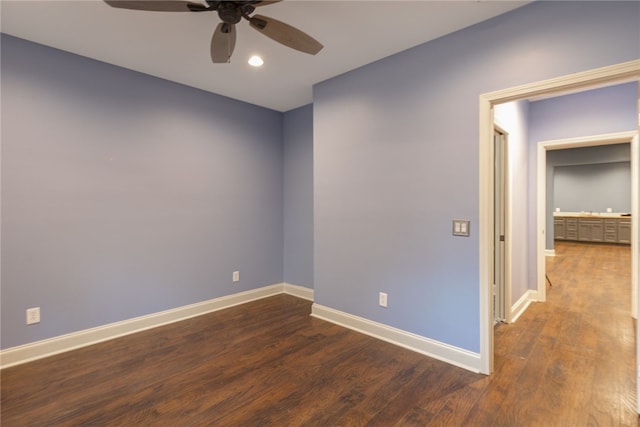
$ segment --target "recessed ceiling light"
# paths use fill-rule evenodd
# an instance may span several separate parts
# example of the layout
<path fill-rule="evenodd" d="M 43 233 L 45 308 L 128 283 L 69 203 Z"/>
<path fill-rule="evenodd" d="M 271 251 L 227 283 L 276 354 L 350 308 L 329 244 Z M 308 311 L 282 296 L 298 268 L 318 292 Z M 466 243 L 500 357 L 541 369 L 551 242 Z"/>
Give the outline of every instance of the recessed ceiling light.
<path fill-rule="evenodd" d="M 251 66 L 258 67 L 262 66 L 264 63 L 263 59 L 259 56 L 258 55 L 254 55 L 249 58 L 248 62 Z"/>

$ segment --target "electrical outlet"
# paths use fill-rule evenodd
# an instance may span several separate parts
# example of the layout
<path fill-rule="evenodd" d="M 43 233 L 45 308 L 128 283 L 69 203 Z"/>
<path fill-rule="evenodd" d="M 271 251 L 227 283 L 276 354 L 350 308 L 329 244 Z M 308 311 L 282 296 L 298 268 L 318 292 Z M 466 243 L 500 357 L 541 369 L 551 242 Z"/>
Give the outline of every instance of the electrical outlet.
<path fill-rule="evenodd" d="M 233 282 L 239 282 L 239 271 L 234 271 L 232 277 Z"/>
<path fill-rule="evenodd" d="M 379 305 L 382 307 L 387 307 L 387 293 L 380 292 L 379 295 Z"/>
<path fill-rule="evenodd" d="M 40 307 L 36 307 L 34 308 L 30 308 L 26 310 L 26 324 L 28 325 L 40 323 Z"/>

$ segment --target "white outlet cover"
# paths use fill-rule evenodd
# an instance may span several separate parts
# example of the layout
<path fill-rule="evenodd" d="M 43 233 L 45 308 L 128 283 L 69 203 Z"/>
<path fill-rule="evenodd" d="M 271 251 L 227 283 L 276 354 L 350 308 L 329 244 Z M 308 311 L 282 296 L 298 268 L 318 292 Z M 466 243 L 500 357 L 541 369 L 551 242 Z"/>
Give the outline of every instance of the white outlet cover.
<path fill-rule="evenodd" d="M 387 307 L 387 297 L 388 297 L 386 293 L 380 292 L 379 295 L 379 305 L 383 307 Z"/>
<path fill-rule="evenodd" d="M 27 325 L 35 324 L 40 323 L 40 309 L 41 308 L 37 307 L 35 308 L 31 308 L 26 310 L 26 321 Z"/>

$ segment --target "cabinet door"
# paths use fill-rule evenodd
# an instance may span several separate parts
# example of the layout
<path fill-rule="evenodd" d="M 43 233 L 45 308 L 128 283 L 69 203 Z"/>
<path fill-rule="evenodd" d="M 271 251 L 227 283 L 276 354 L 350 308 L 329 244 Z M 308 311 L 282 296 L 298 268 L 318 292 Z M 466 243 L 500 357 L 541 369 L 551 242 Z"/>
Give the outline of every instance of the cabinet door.
<path fill-rule="evenodd" d="M 555 219 L 554 220 L 554 239 L 563 240 L 567 239 L 566 238 L 566 220 L 563 218 L 557 218 Z"/>
<path fill-rule="evenodd" d="M 621 219 L 618 223 L 618 243 L 631 244 L 631 220 Z"/>
<path fill-rule="evenodd" d="M 590 225 L 591 225 L 590 235 L 591 239 L 591 241 L 596 242 L 603 242 L 604 240 L 604 229 L 602 220 L 597 220 L 599 221 L 592 221 Z"/>
<path fill-rule="evenodd" d="M 583 241 L 591 241 L 591 224 L 587 223 L 589 222 L 579 221 L 578 224 L 578 240 Z"/>
<path fill-rule="evenodd" d="M 578 218 L 578 240 L 582 241 L 599 242 L 604 241 L 604 230 L 603 223 L 602 219 L 582 218 Z"/>

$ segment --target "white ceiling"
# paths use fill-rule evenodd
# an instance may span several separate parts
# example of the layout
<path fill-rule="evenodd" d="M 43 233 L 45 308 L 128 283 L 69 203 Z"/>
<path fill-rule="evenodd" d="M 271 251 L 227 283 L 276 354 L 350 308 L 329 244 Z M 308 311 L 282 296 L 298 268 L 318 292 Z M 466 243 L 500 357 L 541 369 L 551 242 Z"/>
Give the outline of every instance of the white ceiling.
<path fill-rule="evenodd" d="M 279 111 L 285 111 L 310 103 L 312 99 L 312 85 L 374 61 L 522 6 L 529 1 L 373 1 L 369 0 L 343 1 L 290 0 L 261 7 L 258 13 L 284 21 L 304 31 L 324 44 L 324 49 L 314 57 L 282 46 L 254 30 L 244 21 L 238 24 L 236 48 L 230 64 L 213 64 L 210 58 L 209 47 L 212 34 L 218 22 L 217 12 L 178 13 L 135 11 L 112 8 L 100 0 L 1 0 L 1 32 L 11 35 L 109 63 Z M 265 65 L 257 70 L 245 62 L 255 52 L 264 57 Z"/>

